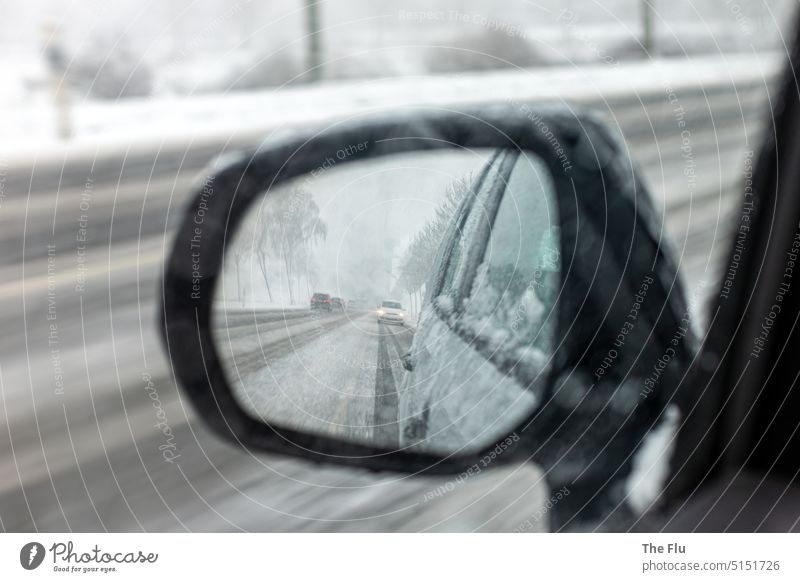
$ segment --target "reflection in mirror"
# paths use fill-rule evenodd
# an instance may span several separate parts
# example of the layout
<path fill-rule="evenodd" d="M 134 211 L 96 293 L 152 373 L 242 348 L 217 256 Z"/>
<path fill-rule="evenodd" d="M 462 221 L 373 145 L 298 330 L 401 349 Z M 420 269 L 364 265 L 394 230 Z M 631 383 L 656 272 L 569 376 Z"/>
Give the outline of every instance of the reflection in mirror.
<path fill-rule="evenodd" d="M 514 151 L 424 151 L 344 164 L 329 158 L 313 173 L 278 185 L 253 204 L 234 237 L 228 241 L 223 272 L 214 297 L 213 332 L 226 375 L 242 408 L 266 423 L 384 448 L 407 448 L 444 453 L 478 450 L 506 436 L 534 412 L 543 395 L 556 327 L 554 306 L 560 283 L 560 246 L 554 187 L 544 164 L 532 155 Z"/>

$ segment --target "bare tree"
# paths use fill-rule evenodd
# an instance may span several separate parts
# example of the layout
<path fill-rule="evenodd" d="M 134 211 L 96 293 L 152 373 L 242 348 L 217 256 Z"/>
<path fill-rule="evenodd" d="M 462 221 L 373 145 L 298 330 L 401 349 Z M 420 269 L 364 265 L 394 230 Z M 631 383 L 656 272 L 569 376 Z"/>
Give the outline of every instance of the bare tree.
<path fill-rule="evenodd" d="M 472 191 L 473 177 L 467 177 L 451 183 L 446 192 L 444 200 L 437 208 L 432 219 L 423 226 L 404 253 L 400 263 L 400 275 L 397 281 L 397 287 L 409 295 L 413 309 L 418 312 L 421 307 L 425 286 L 430 276 L 438 252 L 444 236 L 455 217 L 464 197 Z"/>
<path fill-rule="evenodd" d="M 302 277 L 309 278 L 308 267 L 311 260 L 313 245 L 327 237 L 327 228 L 320 216 L 320 210 L 311 193 L 297 186 L 290 191 L 275 193 L 272 198 L 273 206 L 266 229 L 267 248 L 282 260 L 287 282 L 290 303 L 295 303 Z"/>
<path fill-rule="evenodd" d="M 255 249 L 255 254 L 266 289 L 269 303 L 273 303 L 273 297 L 270 285 L 269 267 L 268 263 L 269 255 L 269 239 L 268 235 L 271 222 L 271 213 L 269 205 L 264 204 L 265 210 L 264 215 L 260 216 L 256 226 L 258 232 Z"/>
<path fill-rule="evenodd" d="M 242 284 L 242 266 L 247 257 L 247 249 L 242 245 L 238 245 L 234 244 L 232 250 L 234 262 L 234 268 L 236 273 L 237 301 L 244 307 L 246 296 L 245 289 Z"/>

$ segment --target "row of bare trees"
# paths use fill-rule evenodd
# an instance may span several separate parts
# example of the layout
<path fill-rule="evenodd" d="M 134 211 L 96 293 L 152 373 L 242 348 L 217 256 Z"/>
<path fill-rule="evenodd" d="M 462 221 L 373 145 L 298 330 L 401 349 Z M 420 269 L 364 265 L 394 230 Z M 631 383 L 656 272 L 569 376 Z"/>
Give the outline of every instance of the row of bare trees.
<path fill-rule="evenodd" d="M 290 189 L 280 189 L 269 194 L 259 209 L 252 232 L 252 236 L 233 245 L 232 251 L 236 273 L 237 298 L 240 303 L 245 304 L 247 286 L 243 284 L 243 275 L 251 273 L 255 263 L 264 283 L 267 302 L 274 303 L 277 299 L 277 289 L 287 289 L 289 304 L 296 304 L 303 295 L 302 288 L 309 294 L 316 274 L 312 253 L 315 245 L 327 237 L 327 226 L 320 216 L 320 210 L 311 193 L 296 185 Z"/>
<path fill-rule="evenodd" d="M 403 254 L 400 263 L 400 271 L 396 284 L 396 290 L 408 295 L 412 313 L 419 313 L 427 284 L 440 246 L 444 237 L 458 210 L 463 199 L 471 190 L 473 182 L 471 175 L 455 181 L 448 186 L 444 199 L 437 208 L 433 216 L 418 232 Z"/>

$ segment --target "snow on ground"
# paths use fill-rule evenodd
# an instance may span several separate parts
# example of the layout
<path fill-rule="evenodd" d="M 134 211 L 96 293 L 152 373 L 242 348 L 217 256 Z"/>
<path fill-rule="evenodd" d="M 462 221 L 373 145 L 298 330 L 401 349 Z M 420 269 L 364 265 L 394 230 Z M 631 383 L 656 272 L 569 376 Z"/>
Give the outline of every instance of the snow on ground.
<path fill-rule="evenodd" d="M 772 77 L 780 65 L 779 53 L 684 59 L 659 59 L 648 61 L 443 75 L 332 82 L 274 90 L 186 97 L 167 97 L 109 102 L 84 101 L 72 103 L 74 136 L 69 142 L 59 142 L 54 135 L 54 111 L 47 99 L 30 99 L 12 106 L 6 102 L 6 115 L 0 117 L 0 156 L 6 163 L 51 155 L 58 159 L 66 153 L 85 151 L 93 153 L 99 148 L 117 147 L 121 151 L 131 148 L 210 139 L 215 140 L 238 136 L 261 136 L 270 129 L 321 122 L 338 117 L 371 111 L 417 105 L 457 105 L 510 101 L 580 101 L 664 92 L 667 86 L 678 92 L 702 86 L 728 85 Z"/>
<path fill-rule="evenodd" d="M 399 349 L 407 349 L 412 338 L 406 329 L 379 325 L 371 312 L 342 315 L 314 314 L 264 330 L 261 325 L 232 327 L 219 324 L 216 334 L 226 361 L 225 370 L 235 386 L 237 396 L 247 408 L 267 421 L 278 422 L 301 430 L 344 437 L 362 443 L 374 442 L 375 437 L 384 446 L 397 446 L 397 389 L 402 377 Z M 389 426 L 394 426 L 392 441 L 386 440 Z M 387 339 L 390 334 L 402 339 L 402 344 Z"/>

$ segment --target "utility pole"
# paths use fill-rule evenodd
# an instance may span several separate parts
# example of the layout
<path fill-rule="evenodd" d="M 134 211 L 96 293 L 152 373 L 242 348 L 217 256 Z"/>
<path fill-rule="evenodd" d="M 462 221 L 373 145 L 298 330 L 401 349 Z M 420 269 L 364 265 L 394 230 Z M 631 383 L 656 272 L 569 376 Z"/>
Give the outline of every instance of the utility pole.
<path fill-rule="evenodd" d="M 322 76 L 322 58 L 320 24 L 320 0 L 305 0 L 305 18 L 307 45 L 306 77 L 311 81 L 319 81 Z"/>
<path fill-rule="evenodd" d="M 66 140 L 72 136 L 71 105 L 68 85 L 66 78 L 67 60 L 59 29 L 54 24 L 47 24 L 44 28 L 44 36 L 45 48 L 44 53 L 48 74 L 48 81 L 55 108 L 57 137 Z"/>
<path fill-rule="evenodd" d="M 641 0 L 642 34 L 642 44 L 647 57 L 653 57 L 655 49 L 654 26 L 654 11 L 653 4 L 654 0 Z"/>

